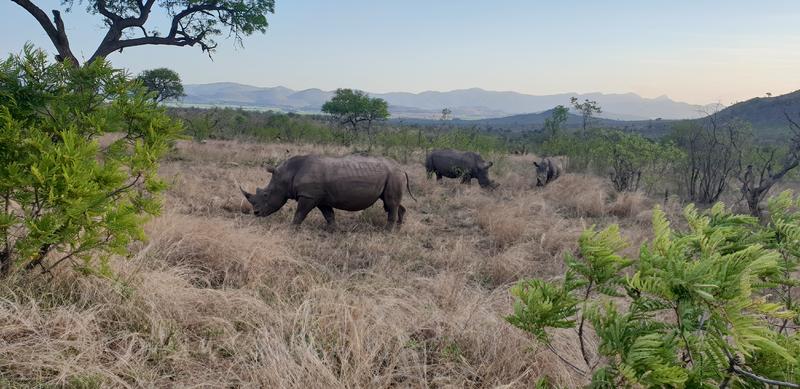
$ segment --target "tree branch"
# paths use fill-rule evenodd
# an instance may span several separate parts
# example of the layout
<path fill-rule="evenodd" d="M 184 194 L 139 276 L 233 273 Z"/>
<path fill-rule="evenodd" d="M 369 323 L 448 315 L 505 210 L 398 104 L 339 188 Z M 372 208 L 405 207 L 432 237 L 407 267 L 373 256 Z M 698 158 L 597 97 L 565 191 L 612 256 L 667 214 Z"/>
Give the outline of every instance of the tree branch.
<path fill-rule="evenodd" d="M 746 370 L 734 364 L 732 367 L 733 372 L 739 375 L 744 376 L 767 385 L 771 385 L 783 387 L 794 388 L 800 388 L 800 384 L 798 384 L 787 382 L 775 380 L 760 376 Z"/>
<path fill-rule="evenodd" d="M 52 23 L 44 11 L 29 0 L 11 0 L 23 8 L 36 19 L 45 31 L 58 52 L 57 60 L 61 62 L 66 60 L 70 61 L 73 65 L 78 65 L 77 59 L 71 51 L 67 37 L 63 21 L 59 10 L 52 10 L 53 16 L 53 21 Z"/>

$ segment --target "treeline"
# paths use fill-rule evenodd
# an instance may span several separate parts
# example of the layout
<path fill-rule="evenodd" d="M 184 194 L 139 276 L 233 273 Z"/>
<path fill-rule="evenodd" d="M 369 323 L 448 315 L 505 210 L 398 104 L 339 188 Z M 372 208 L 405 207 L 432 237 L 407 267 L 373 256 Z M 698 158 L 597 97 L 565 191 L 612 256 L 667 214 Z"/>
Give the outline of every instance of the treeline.
<path fill-rule="evenodd" d="M 366 148 L 369 141 L 367 133 L 337 123 L 332 117 L 321 115 L 303 115 L 292 113 L 225 108 L 202 109 L 198 108 L 169 108 L 168 113 L 172 116 L 183 120 L 187 135 L 198 141 L 209 139 L 322 144 L 333 144 Z M 395 125 L 384 122 L 375 123 L 375 134 L 372 140 L 378 152 L 395 157 L 406 158 L 415 150 L 437 148 L 451 148 L 488 153 L 507 153 L 514 150 L 531 149 L 521 145 L 524 141 L 521 137 L 501 136 L 474 128 L 457 128 L 449 126 L 444 122 L 439 126 L 407 125 Z"/>

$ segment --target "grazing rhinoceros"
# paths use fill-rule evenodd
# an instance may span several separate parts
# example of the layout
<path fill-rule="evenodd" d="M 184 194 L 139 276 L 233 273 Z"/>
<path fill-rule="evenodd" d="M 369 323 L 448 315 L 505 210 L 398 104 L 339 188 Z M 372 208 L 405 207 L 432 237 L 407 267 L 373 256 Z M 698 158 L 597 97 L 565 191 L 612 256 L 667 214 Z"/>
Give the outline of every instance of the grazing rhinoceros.
<path fill-rule="evenodd" d="M 535 162 L 533 163 L 536 170 L 536 186 L 543 186 L 557 179 L 564 171 L 566 162 L 564 157 L 553 157 L 549 158 L 544 158 L 539 162 Z"/>
<path fill-rule="evenodd" d="M 378 199 L 382 200 L 388 216 L 388 229 L 401 224 L 406 210 L 401 204 L 404 188 L 410 191 L 408 177 L 395 162 L 381 158 L 356 156 L 332 157 L 306 155 L 292 157 L 280 164 L 277 168 L 268 166 L 267 171 L 273 174 L 267 188 L 257 189 L 254 195 L 240 189 L 253 208 L 255 215 L 265 217 L 277 211 L 290 199 L 296 200 L 298 204 L 292 224 L 300 225 L 312 209 L 318 208 L 331 229 L 335 226 L 334 209 L 353 211 L 363 210 L 373 205 Z"/>
<path fill-rule="evenodd" d="M 499 185 L 490 180 L 488 174 L 488 169 L 494 164 L 491 162 L 485 162 L 479 154 L 472 152 L 464 152 L 452 150 L 434 150 L 427 155 L 425 164 L 428 177 L 435 173 L 437 181 L 441 181 L 442 177 L 455 178 L 462 177 L 462 183 L 469 183 L 473 178 L 477 179 L 481 187 L 488 188 L 495 188 Z"/>

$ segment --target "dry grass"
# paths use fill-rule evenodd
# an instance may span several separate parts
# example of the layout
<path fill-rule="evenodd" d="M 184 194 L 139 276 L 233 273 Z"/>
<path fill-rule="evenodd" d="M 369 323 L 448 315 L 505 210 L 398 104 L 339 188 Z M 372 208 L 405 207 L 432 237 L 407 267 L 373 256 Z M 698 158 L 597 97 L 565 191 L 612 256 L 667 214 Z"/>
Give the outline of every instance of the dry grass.
<path fill-rule="evenodd" d="M 575 249 L 577 236 L 589 225 L 620 221 L 628 236 L 641 241 L 650 203 L 639 194 L 619 195 L 611 202 L 607 185 L 597 177 L 567 174 L 544 189 L 532 189 L 531 155 L 500 158 L 495 176 L 502 186 L 491 192 L 451 180 L 441 184 L 426 179 L 420 161 L 406 165 L 418 203 L 406 197 L 407 222 L 399 232 L 384 233 L 385 215 L 379 205 L 360 213 L 337 212 L 338 232 L 326 233 L 322 216 L 313 212 L 301 228 L 293 231 L 288 224 L 295 204 L 291 203 L 270 218 L 254 218 L 238 191 L 237 182 L 251 190 L 269 179 L 261 166 L 300 152 L 343 154 L 345 149 L 286 145 L 265 145 L 210 141 L 206 144 L 181 143 L 177 154 L 162 166 L 162 174 L 173 182 L 164 214 L 146 226 L 150 241 L 133 249 L 131 259 L 115 261 L 116 281 L 62 273 L 51 283 L 44 279 L 12 279 L 0 288 L 0 386 L 147 387 L 529 387 L 542 375 L 567 388 L 586 383 L 549 352 L 536 347 L 528 336 L 503 321 L 511 309 L 510 284 L 528 277 L 554 278 L 563 274 L 563 254 Z M 571 332 L 556 333 L 555 347 L 568 359 L 580 362 Z"/>
<path fill-rule="evenodd" d="M 608 183 L 599 177 L 582 174 L 565 174 L 557 180 L 547 185 L 543 190 L 542 196 L 547 199 L 552 206 L 564 212 L 566 215 L 574 217 L 600 217 L 606 214 L 607 203 L 610 190 Z"/>

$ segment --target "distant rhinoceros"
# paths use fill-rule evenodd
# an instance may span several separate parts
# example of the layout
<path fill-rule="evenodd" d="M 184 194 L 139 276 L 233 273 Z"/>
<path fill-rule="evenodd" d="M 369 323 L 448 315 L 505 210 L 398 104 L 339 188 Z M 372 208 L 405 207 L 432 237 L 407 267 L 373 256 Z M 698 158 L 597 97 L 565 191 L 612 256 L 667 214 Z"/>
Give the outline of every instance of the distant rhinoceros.
<path fill-rule="evenodd" d="M 492 162 L 485 162 L 479 154 L 472 152 L 464 152 L 452 150 L 434 150 L 427 155 L 425 165 L 428 177 L 435 173 L 437 181 L 441 181 L 442 177 L 455 178 L 462 177 L 462 183 L 469 183 L 473 178 L 477 179 L 481 187 L 488 188 L 494 188 L 499 185 L 489 179 L 488 170 L 493 164 Z"/>
<path fill-rule="evenodd" d="M 566 161 L 564 157 L 552 157 L 550 158 L 542 158 L 541 161 L 533 163 L 536 170 L 536 186 L 544 186 L 555 180 L 564 172 Z"/>
<path fill-rule="evenodd" d="M 290 199 L 296 200 L 298 204 L 292 223 L 299 226 L 311 210 L 318 208 L 331 229 L 335 226 L 334 209 L 353 211 L 363 210 L 373 205 L 378 199 L 382 200 L 388 216 L 388 229 L 402 223 L 406 209 L 401 204 L 404 188 L 410 191 L 408 177 L 395 162 L 382 158 L 356 156 L 332 157 L 306 155 L 292 157 L 280 164 L 277 168 L 268 166 L 267 171 L 273 175 L 267 187 L 257 189 L 254 195 L 239 188 L 252 206 L 255 215 L 265 217 L 277 211 Z"/>

